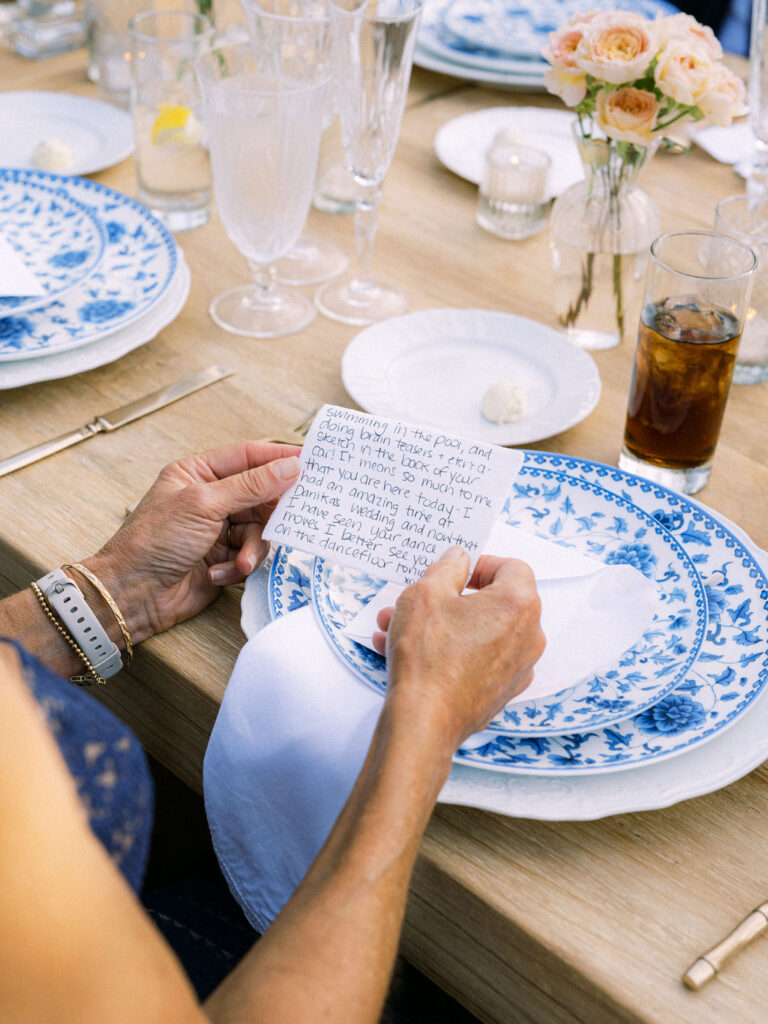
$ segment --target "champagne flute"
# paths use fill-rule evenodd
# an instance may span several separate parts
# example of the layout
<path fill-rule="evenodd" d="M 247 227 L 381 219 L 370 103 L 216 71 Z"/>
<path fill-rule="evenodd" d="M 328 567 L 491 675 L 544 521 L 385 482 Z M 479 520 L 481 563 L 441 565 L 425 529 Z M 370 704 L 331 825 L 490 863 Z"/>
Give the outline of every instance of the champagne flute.
<path fill-rule="evenodd" d="M 329 7 L 336 51 L 337 97 L 346 160 L 358 187 L 355 217 L 357 262 L 350 274 L 317 290 L 315 301 L 320 311 L 330 318 L 353 324 L 363 325 L 404 312 L 409 303 L 408 294 L 398 285 L 373 280 L 370 268 L 383 180 L 391 162 L 397 142 L 408 89 L 418 22 L 424 0 L 332 0 Z"/>
<path fill-rule="evenodd" d="M 271 337 L 299 331 L 314 319 L 313 305 L 302 293 L 277 287 L 274 262 L 294 245 L 301 232 L 309 210 L 319 148 L 322 117 L 329 82 L 314 71 L 303 75 L 298 67 L 289 75 L 278 72 L 255 56 L 249 44 L 216 48 L 194 62 L 202 93 L 212 166 L 214 190 L 221 219 L 229 238 L 246 258 L 254 278 L 253 284 L 232 289 L 216 297 L 208 310 L 216 323 L 231 332 L 254 337 Z"/>
<path fill-rule="evenodd" d="M 333 50 L 330 23 L 326 0 L 241 0 L 253 48 L 259 60 L 269 63 L 276 73 L 291 73 L 295 67 L 307 72 L 313 67 L 321 78 L 332 74 Z M 276 263 L 277 279 L 281 284 L 308 285 L 329 281 L 342 274 L 349 264 L 348 256 L 341 248 L 318 236 L 303 232 L 295 246 Z M 329 127 L 334 117 L 332 89 L 329 94 L 323 121 L 323 131 Z"/>

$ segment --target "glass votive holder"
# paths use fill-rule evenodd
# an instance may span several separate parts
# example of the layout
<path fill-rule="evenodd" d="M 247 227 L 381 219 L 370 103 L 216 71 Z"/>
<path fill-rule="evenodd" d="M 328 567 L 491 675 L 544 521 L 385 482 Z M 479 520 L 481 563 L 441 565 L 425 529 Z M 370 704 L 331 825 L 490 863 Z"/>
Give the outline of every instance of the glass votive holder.
<path fill-rule="evenodd" d="M 480 226 L 494 235 L 507 239 L 517 240 L 526 238 L 542 230 L 546 225 L 549 200 L 547 185 L 551 159 L 547 153 L 529 146 L 509 141 L 502 135 L 494 141 L 487 153 L 480 187 L 476 219 Z"/>
<path fill-rule="evenodd" d="M 715 222 L 715 231 L 735 239 L 750 247 L 758 258 L 758 264 L 750 304 L 746 314 L 742 337 L 737 354 L 732 382 L 739 384 L 754 384 L 768 379 L 768 200 L 753 200 L 744 195 L 733 195 L 722 200 L 716 205 Z"/>

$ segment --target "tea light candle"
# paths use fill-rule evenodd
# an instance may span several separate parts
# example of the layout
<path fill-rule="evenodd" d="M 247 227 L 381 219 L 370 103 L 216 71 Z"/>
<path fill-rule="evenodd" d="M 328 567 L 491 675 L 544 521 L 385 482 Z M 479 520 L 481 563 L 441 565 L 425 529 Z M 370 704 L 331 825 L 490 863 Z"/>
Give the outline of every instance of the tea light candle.
<path fill-rule="evenodd" d="M 551 160 L 548 154 L 532 147 L 501 139 L 494 141 L 487 154 L 480 189 L 477 218 L 481 227 L 504 238 L 521 239 L 539 231 L 545 224 L 548 199 L 547 183 Z"/>

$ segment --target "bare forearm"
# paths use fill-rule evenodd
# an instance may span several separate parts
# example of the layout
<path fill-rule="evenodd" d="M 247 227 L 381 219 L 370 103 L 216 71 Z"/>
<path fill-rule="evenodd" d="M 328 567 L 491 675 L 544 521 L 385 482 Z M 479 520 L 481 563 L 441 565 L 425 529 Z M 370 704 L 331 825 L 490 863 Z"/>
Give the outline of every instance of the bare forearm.
<path fill-rule="evenodd" d="M 360 777 L 325 845 L 301 885 L 266 935 L 209 1000 L 206 1009 L 215 1024 L 283 1021 L 376 1022 L 379 1018 L 398 944 L 408 886 L 423 831 L 450 766 L 450 751 L 441 739 L 414 735 L 385 708 Z"/>

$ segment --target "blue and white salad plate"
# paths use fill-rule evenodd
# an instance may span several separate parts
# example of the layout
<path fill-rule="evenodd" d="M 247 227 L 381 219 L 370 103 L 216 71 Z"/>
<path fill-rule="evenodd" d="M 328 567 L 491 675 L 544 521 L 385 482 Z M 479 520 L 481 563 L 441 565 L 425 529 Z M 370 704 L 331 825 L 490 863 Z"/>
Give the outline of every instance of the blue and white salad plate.
<path fill-rule="evenodd" d="M 0 318 L 0 362 L 44 357 L 90 344 L 111 334 L 144 316 L 167 292 L 178 266 L 178 250 L 172 235 L 146 208 L 131 198 L 91 180 L 38 171 L 0 169 L 0 188 L 9 183 L 43 185 L 64 198 L 70 199 L 89 209 L 104 226 L 108 238 L 100 263 L 87 278 L 53 301 L 20 314 L 16 311 Z"/>
<path fill-rule="evenodd" d="M 655 583 L 659 602 L 654 619 L 641 638 L 621 656 L 619 662 L 563 691 L 528 702 L 512 702 L 489 725 L 493 732 L 510 736 L 549 736 L 596 728 L 646 710 L 675 688 L 691 667 L 701 647 L 707 625 L 706 600 L 702 582 L 691 559 L 662 524 L 624 498 L 596 484 L 548 468 L 526 464 L 515 481 L 502 515 L 507 524 L 577 551 L 582 555 L 607 564 L 631 564 Z M 312 594 L 317 617 L 335 651 L 353 672 L 379 692 L 386 691 L 387 675 L 384 659 L 344 634 L 346 626 L 385 583 L 362 572 L 316 558 L 313 569 Z"/>
<path fill-rule="evenodd" d="M 287 546 L 280 546 L 275 551 L 270 571 L 268 586 L 268 603 L 270 615 L 274 619 L 309 604 L 311 600 L 311 580 L 314 560 L 314 556 Z"/>
<path fill-rule="evenodd" d="M 38 281 L 45 294 L 41 296 L 0 296 L 0 316 L 11 313 L 17 314 L 42 305 L 62 296 L 91 275 L 103 257 L 107 241 L 106 231 L 92 210 L 60 190 L 33 180 L 18 180 L 1 176 L 0 181 L 0 232 Z"/>
<path fill-rule="evenodd" d="M 466 51 L 469 46 L 499 55 L 538 57 L 551 32 L 561 27 L 575 14 L 590 11 L 628 10 L 653 20 L 658 15 L 676 14 L 679 10 L 666 0 L 537 0 L 528 4 L 513 0 L 453 0 L 442 10 L 442 23 L 447 39 L 451 38 Z"/>

